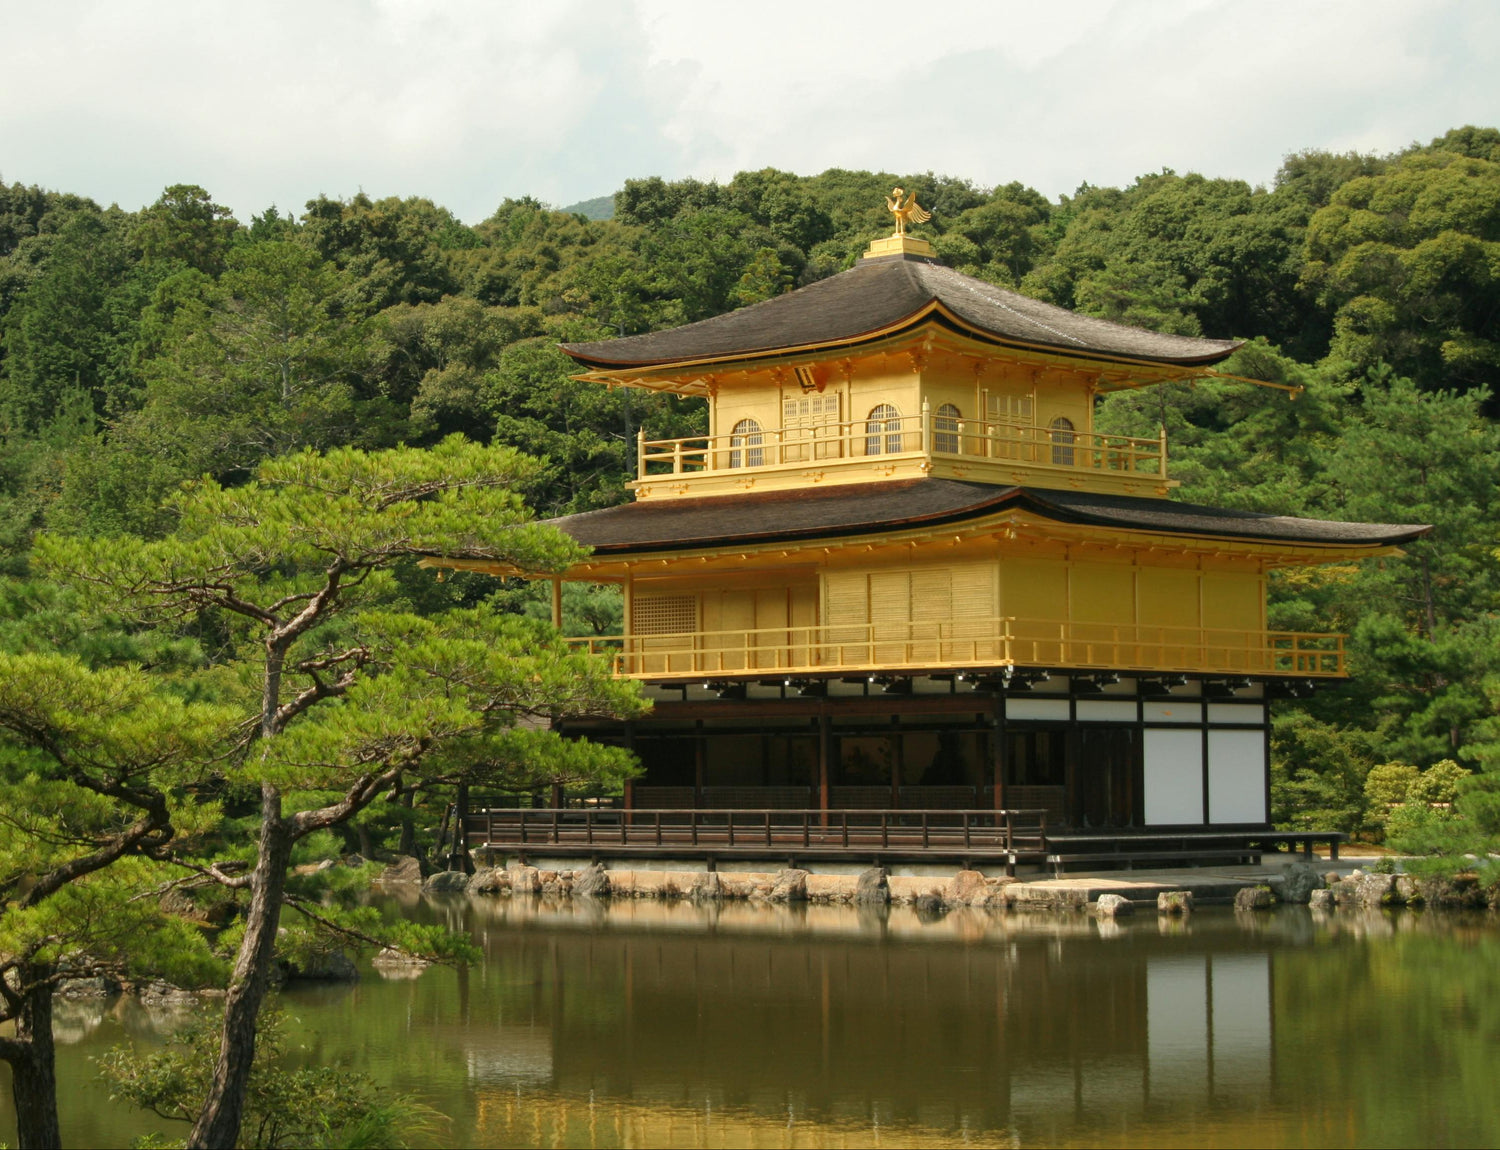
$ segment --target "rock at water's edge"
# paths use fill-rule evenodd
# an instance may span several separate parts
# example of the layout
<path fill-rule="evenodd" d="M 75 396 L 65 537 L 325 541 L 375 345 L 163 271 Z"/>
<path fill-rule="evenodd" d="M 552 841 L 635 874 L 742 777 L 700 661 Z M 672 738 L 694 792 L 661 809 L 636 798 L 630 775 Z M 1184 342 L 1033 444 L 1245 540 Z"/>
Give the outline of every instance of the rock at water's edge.
<path fill-rule="evenodd" d="M 1274 906 L 1274 899 L 1270 888 L 1266 886 L 1254 886 L 1240 889 L 1235 893 L 1234 906 L 1235 911 L 1250 911 L 1270 909 Z"/>
<path fill-rule="evenodd" d="M 773 902 L 803 902 L 807 900 L 807 871 L 788 868 L 778 872 L 766 900 Z"/>
<path fill-rule="evenodd" d="M 1128 899 L 1118 894 L 1106 893 L 1099 896 L 1094 905 L 1094 911 L 1099 917 L 1112 918 L 1133 915 L 1134 907 Z"/>
<path fill-rule="evenodd" d="M 419 885 L 422 881 L 421 864 L 419 859 L 409 856 L 404 856 L 382 871 L 377 881 L 384 885 Z"/>
<path fill-rule="evenodd" d="M 509 889 L 509 876 L 503 869 L 495 867 L 485 867 L 476 871 L 468 885 L 468 890 L 472 893 L 496 894 Z"/>
<path fill-rule="evenodd" d="M 1325 879 L 1307 863 L 1298 862 L 1290 865 L 1283 870 L 1279 893 L 1282 901 L 1289 904 L 1308 904 L 1312 891 L 1325 888 Z"/>
<path fill-rule="evenodd" d="M 512 892 L 517 895 L 529 895 L 538 893 L 540 889 L 539 871 L 535 867 L 513 862 L 507 868 Z"/>
<path fill-rule="evenodd" d="M 1157 909 L 1159 913 L 1173 915 L 1181 914 L 1185 915 L 1191 913 L 1194 909 L 1193 894 L 1189 891 L 1183 890 L 1159 892 L 1157 900 Z"/>
<path fill-rule="evenodd" d="M 471 876 L 461 871 L 444 871 L 431 874 L 422 884 L 422 889 L 426 892 L 462 892 L 469 888 L 471 881 Z"/>
<path fill-rule="evenodd" d="M 608 898 L 611 892 L 609 873 L 601 864 L 594 863 L 577 873 L 572 885 L 572 892 L 575 896 L 591 898 Z"/>
<path fill-rule="evenodd" d="M 886 871 L 881 867 L 871 867 L 860 873 L 857 878 L 855 890 L 852 901 L 859 905 L 884 905 L 890 903 L 891 897 Z"/>

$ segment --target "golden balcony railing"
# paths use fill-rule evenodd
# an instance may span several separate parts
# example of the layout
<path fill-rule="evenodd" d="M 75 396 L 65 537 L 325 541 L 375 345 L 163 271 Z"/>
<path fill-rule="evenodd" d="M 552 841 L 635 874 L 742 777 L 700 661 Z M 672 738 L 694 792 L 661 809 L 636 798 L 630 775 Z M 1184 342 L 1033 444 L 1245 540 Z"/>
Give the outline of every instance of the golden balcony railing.
<path fill-rule="evenodd" d="M 846 673 L 921 672 L 1012 666 L 1087 670 L 1336 677 L 1345 675 L 1344 635 L 1334 634 L 1058 622 L 995 616 L 982 619 L 867 623 L 580 638 L 568 642 L 612 659 L 617 676 L 660 680 Z"/>
<path fill-rule="evenodd" d="M 1154 439 L 1080 431 L 1067 427 L 948 417 L 924 409 L 920 416 L 891 416 L 780 429 L 737 430 L 729 434 L 653 440 L 638 434 L 637 469 L 640 480 L 805 465 L 826 465 L 851 461 L 872 462 L 919 457 L 982 460 L 1069 471 L 1111 472 L 1165 479 L 1167 475 L 1167 444 L 1164 430 Z"/>

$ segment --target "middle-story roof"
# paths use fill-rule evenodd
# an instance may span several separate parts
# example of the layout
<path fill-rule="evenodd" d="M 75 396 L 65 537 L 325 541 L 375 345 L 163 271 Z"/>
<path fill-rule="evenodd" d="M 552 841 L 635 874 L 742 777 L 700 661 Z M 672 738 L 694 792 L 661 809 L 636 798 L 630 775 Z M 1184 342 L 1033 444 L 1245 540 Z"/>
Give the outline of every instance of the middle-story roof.
<path fill-rule="evenodd" d="M 897 255 L 864 260 L 851 269 L 792 292 L 741 309 L 673 329 L 604 341 L 560 345 L 569 356 L 592 368 L 607 370 L 731 361 L 811 348 L 853 347 L 933 320 L 990 343 L 1039 349 L 1086 358 L 1192 366 L 1219 363 L 1240 345 L 1237 341 L 1195 338 L 1154 332 L 1075 313 L 989 284 L 926 258 Z"/>
<path fill-rule="evenodd" d="M 1431 530 L 1427 525 L 1388 525 L 1307 519 L 1217 508 L 1168 500 L 984 484 L 928 478 L 630 503 L 547 521 L 603 557 L 818 539 L 950 525 L 1008 510 L 1028 511 L 1055 522 L 1207 538 L 1343 547 L 1387 547 L 1406 542 Z"/>

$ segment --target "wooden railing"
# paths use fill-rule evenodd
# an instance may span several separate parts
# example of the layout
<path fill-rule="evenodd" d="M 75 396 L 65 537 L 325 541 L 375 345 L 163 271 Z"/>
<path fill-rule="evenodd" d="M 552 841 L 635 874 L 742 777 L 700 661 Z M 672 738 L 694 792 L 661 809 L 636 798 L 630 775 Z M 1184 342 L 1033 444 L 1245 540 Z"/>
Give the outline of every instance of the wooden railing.
<path fill-rule="evenodd" d="M 1010 666 L 1169 672 L 1338 677 L 1345 673 L 1344 635 L 1334 634 L 1075 623 L 996 617 L 965 620 L 900 621 L 582 638 L 568 641 L 583 649 L 612 658 L 618 676 L 659 679 L 796 674 L 835 671 L 874 673 L 892 670 L 981 668 Z"/>
<path fill-rule="evenodd" d="M 485 809 L 471 812 L 464 821 L 469 847 L 565 849 L 567 853 L 585 853 L 595 848 L 609 848 L 611 852 L 682 850 L 700 854 L 709 849 L 809 854 L 833 852 L 914 851 L 1000 855 L 1045 855 L 1047 847 L 1047 812 L 1039 809 L 1014 810 L 718 809 Z"/>
<path fill-rule="evenodd" d="M 813 426 L 657 440 L 638 435 L 638 475 L 640 479 L 853 460 L 918 456 L 943 456 L 990 460 L 1075 471 L 1128 473 L 1167 478 L 1167 447 L 1164 429 L 1157 438 L 1142 438 L 989 420 L 947 418 L 925 409 L 921 415 L 837 422 Z"/>

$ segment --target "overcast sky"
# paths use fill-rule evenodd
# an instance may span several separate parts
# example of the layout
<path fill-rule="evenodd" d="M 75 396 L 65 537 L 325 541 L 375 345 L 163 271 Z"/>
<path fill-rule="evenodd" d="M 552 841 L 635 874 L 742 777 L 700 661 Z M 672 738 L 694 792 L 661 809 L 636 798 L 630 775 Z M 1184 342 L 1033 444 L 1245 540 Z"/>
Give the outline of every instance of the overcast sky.
<path fill-rule="evenodd" d="M 808 174 L 834 167 L 937 171 L 991 184 L 1019 180 L 1055 197 L 1086 181 L 1116 185 L 1163 166 L 1269 183 L 1284 153 L 1305 148 L 1389 150 L 1465 123 L 1500 125 L 1500 2 L 1492 0 L 1039 0 L 1031 2 L 767 0 L 729 5 L 708 0 L 301 0 L 0 0 L 0 179 L 71 191 L 136 209 L 172 183 L 200 183 L 244 219 L 273 203 L 296 211 L 314 194 L 426 195 L 474 223 L 506 197 L 528 194 L 559 205 L 612 192 L 629 176 L 728 178 L 739 169 L 772 166 Z"/>

